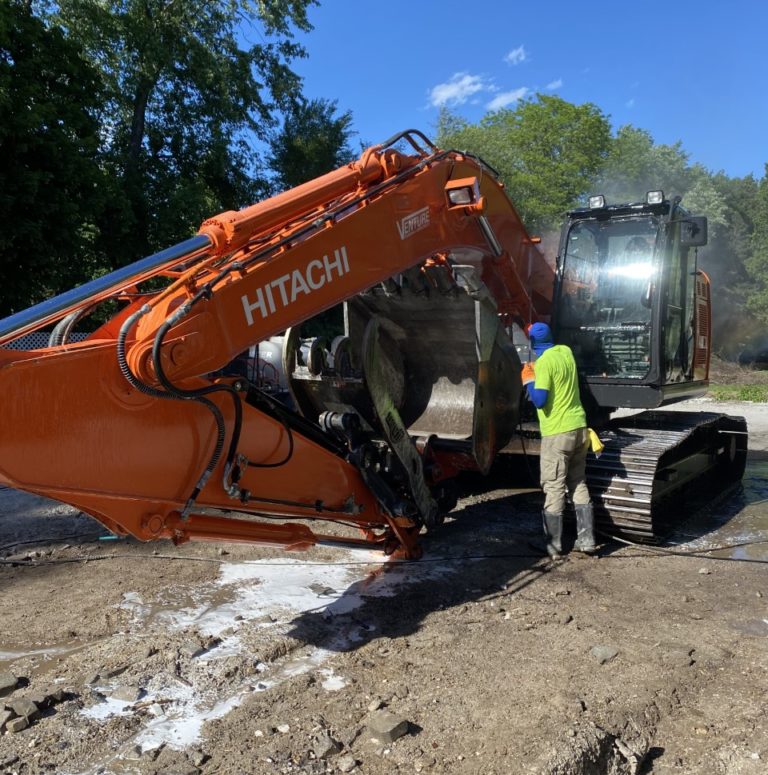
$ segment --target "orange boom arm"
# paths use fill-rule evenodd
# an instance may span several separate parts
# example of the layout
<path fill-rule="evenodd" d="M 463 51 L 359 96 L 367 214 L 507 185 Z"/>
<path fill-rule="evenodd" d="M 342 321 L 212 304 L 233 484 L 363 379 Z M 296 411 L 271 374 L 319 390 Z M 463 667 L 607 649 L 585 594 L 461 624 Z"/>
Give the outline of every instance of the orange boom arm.
<path fill-rule="evenodd" d="M 360 160 L 264 202 L 206 220 L 196 238 L 0 322 L 0 387 L 4 397 L 0 457 L 0 483 L 71 503 L 115 531 L 142 539 L 235 540 L 303 548 L 323 542 L 376 546 L 415 557 L 418 530 L 439 518 L 440 483 L 461 467 L 486 467 L 503 440 L 497 426 L 500 415 L 508 425 L 520 381 L 504 330 L 547 313 L 552 276 L 492 172 L 476 158 L 435 148 L 413 131 L 393 139 L 409 141 L 415 153 L 406 156 L 385 145 L 368 149 Z M 464 315 L 474 331 L 466 346 L 475 360 L 466 369 L 473 392 L 470 429 L 444 436 L 465 441 L 465 451 L 446 451 L 416 428 L 428 418 L 447 375 L 413 369 L 407 327 L 421 315 L 441 325 L 435 314 Z M 293 408 L 225 369 L 239 353 L 288 329 L 288 374 L 305 375 L 292 386 Z M 344 372 L 339 348 L 333 369 L 324 361 L 312 368 L 296 335 L 299 324 L 344 301 L 349 321 L 350 360 Z M 123 301 L 119 312 L 80 342 L 69 341 L 68 330 L 93 307 L 111 298 Z M 20 336 L 55 325 L 47 348 L 18 350 Z M 294 519 L 328 520 L 363 532 L 323 534 Z M 157 276 L 169 278 L 163 290 L 142 291 L 141 282 Z M 417 409 L 415 395 L 429 393 Z"/>

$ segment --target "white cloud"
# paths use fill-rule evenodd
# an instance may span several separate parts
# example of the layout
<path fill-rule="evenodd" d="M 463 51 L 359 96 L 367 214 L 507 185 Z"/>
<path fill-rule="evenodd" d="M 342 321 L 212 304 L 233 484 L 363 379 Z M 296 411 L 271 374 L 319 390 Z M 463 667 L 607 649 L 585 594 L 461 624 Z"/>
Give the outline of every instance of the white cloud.
<path fill-rule="evenodd" d="M 527 53 L 525 50 L 523 45 L 520 46 L 512 50 L 504 57 L 504 61 L 512 65 L 517 65 L 527 60 Z"/>
<path fill-rule="evenodd" d="M 551 90 L 556 90 L 562 87 L 564 82 L 559 78 L 547 84 L 546 89 Z"/>
<path fill-rule="evenodd" d="M 445 105 L 454 106 L 464 104 L 473 95 L 479 92 L 495 90 L 491 83 L 481 76 L 461 72 L 453 75 L 449 81 L 435 86 L 430 91 L 430 104 L 434 107 L 440 107 Z"/>
<path fill-rule="evenodd" d="M 515 90 L 499 94 L 486 105 L 487 109 L 493 111 L 504 108 L 516 102 L 524 97 L 529 91 L 527 87 L 522 87 Z"/>
<path fill-rule="evenodd" d="M 635 100 L 636 99 L 632 98 L 626 102 L 625 106 L 630 109 L 634 108 L 635 104 Z"/>

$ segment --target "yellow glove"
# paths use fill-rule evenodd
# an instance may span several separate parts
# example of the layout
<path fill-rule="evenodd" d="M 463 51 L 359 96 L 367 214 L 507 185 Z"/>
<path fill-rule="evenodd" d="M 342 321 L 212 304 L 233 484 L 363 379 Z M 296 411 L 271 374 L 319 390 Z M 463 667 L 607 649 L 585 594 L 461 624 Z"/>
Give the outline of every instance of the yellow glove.
<path fill-rule="evenodd" d="M 601 454 L 604 448 L 604 445 L 595 431 L 591 428 L 587 428 L 590 446 L 591 450 L 597 458 Z"/>
<path fill-rule="evenodd" d="M 523 365 L 521 373 L 522 381 L 523 385 L 527 385 L 529 383 L 535 382 L 535 373 L 533 363 L 529 362 Z"/>

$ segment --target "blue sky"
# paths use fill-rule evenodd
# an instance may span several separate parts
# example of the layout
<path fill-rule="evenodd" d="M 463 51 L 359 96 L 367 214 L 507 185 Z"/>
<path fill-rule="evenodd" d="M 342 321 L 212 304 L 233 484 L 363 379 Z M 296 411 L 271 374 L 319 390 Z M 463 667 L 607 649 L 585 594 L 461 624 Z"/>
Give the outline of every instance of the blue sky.
<path fill-rule="evenodd" d="M 339 111 L 352 111 L 356 144 L 377 144 L 404 128 L 418 128 L 433 138 L 439 105 L 444 104 L 473 122 L 493 107 L 514 107 L 515 100 L 542 91 L 576 103 L 593 102 L 609 116 L 614 129 L 628 123 L 649 131 L 657 143 L 682 142 L 692 161 L 729 175 L 762 177 L 768 157 L 768 0 L 585 3 L 539 0 L 475 0 L 460 2 L 453 0 L 389 0 L 385 3 L 345 0 L 326 0 L 308 12 L 314 31 L 299 38 L 310 56 L 293 67 L 304 79 L 306 96 L 338 100 Z"/>

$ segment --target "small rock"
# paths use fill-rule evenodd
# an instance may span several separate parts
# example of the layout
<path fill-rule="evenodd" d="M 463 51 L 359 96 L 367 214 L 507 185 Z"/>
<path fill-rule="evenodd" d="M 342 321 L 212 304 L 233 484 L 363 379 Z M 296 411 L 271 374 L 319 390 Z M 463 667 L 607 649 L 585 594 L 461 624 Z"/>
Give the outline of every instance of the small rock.
<path fill-rule="evenodd" d="M 327 596 L 325 597 L 335 596 L 338 594 L 336 590 L 328 586 L 317 583 L 313 583 L 309 585 L 309 589 L 319 596 Z"/>
<path fill-rule="evenodd" d="M 369 703 L 368 708 L 368 712 L 373 712 L 378 710 L 382 708 L 384 704 L 380 698 L 376 698 Z"/>
<path fill-rule="evenodd" d="M 223 548 L 219 548 L 218 551 L 219 556 L 228 556 L 229 554 L 229 552 L 225 549 Z"/>
<path fill-rule="evenodd" d="M 197 641 L 195 640 L 188 640 L 179 649 L 181 655 L 188 657 L 190 659 L 194 659 L 200 656 L 206 652 L 206 648 Z"/>
<path fill-rule="evenodd" d="M 204 751 L 196 750 L 191 752 L 189 757 L 191 761 L 194 766 L 199 767 L 203 765 L 210 758 Z"/>
<path fill-rule="evenodd" d="M 119 676 L 128 669 L 128 664 L 119 664 L 108 667 L 103 667 L 99 669 L 99 675 L 101 679 L 108 679 Z"/>
<path fill-rule="evenodd" d="M 317 736 L 317 740 L 313 747 L 313 751 L 317 759 L 326 759 L 340 752 L 342 748 L 341 744 L 337 741 L 326 731 Z"/>
<path fill-rule="evenodd" d="M 110 696 L 113 699 L 130 703 L 134 703 L 138 701 L 142 695 L 144 690 L 140 687 L 128 685 L 123 685 L 114 690 Z"/>
<path fill-rule="evenodd" d="M 703 567 L 699 569 L 698 573 L 701 575 L 709 575 L 711 574 L 711 570 L 707 567 Z"/>
<path fill-rule="evenodd" d="M 14 718 L 14 713 L 10 710 L 0 710 L 0 731 L 2 731 L 7 722 Z"/>
<path fill-rule="evenodd" d="M 353 756 L 349 754 L 346 754 L 337 760 L 336 765 L 339 770 L 344 773 L 348 773 L 353 771 L 356 767 L 357 763 Z"/>
<path fill-rule="evenodd" d="M 277 731 L 281 733 L 282 734 L 286 734 L 290 732 L 290 725 L 288 724 L 281 724 L 276 727 Z"/>
<path fill-rule="evenodd" d="M 756 597 L 758 598 L 762 598 L 763 596 L 763 594 L 759 591 L 756 592 Z"/>
<path fill-rule="evenodd" d="M 156 760 L 165 747 L 165 742 L 153 742 L 141 747 L 141 756 L 151 761 Z"/>
<path fill-rule="evenodd" d="M 100 680 L 101 676 L 99 672 L 95 672 L 85 675 L 87 676 L 83 679 L 83 683 L 89 685 L 93 685 L 97 684 Z"/>
<path fill-rule="evenodd" d="M 18 685 L 18 680 L 16 676 L 9 672 L 0 672 L 0 696 L 6 696 L 16 689 Z"/>
<path fill-rule="evenodd" d="M 368 725 L 368 729 L 370 737 L 383 743 L 391 743 L 406 734 L 409 728 L 409 722 L 405 719 L 385 710 L 379 710 L 374 713 Z"/>
<path fill-rule="evenodd" d="M 67 695 L 66 691 L 62 688 L 56 688 L 58 689 L 48 690 L 47 697 L 50 704 L 58 704 L 66 700 Z"/>
<path fill-rule="evenodd" d="M 25 729 L 29 726 L 29 720 L 25 717 L 18 717 L 20 718 L 15 718 L 7 722 L 6 727 L 7 731 L 11 733 L 17 733 Z"/>
<path fill-rule="evenodd" d="M 619 651 L 617 648 L 610 646 L 604 646 L 596 645 L 591 649 L 590 653 L 598 660 L 599 664 L 604 664 L 611 661 L 618 655 Z"/>
<path fill-rule="evenodd" d="M 32 701 L 26 698 L 20 698 L 8 704 L 6 707 L 10 708 L 17 716 L 26 718 L 29 721 L 35 720 L 40 714 L 38 706 Z"/>
<path fill-rule="evenodd" d="M 558 621 L 560 625 L 565 625 L 573 621 L 573 616 L 569 613 L 564 613 L 559 616 Z"/>

